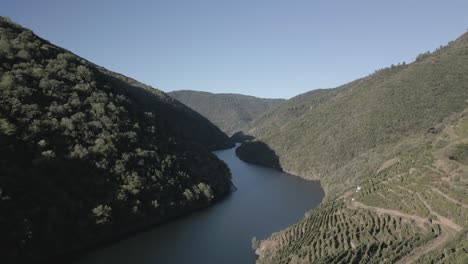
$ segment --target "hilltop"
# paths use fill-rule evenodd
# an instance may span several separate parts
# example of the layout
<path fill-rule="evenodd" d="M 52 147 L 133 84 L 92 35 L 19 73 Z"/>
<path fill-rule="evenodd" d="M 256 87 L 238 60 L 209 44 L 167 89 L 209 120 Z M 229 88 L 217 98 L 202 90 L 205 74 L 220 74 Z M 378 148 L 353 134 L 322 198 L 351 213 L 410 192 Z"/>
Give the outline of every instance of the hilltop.
<path fill-rule="evenodd" d="M 262 114 L 274 108 L 284 102 L 284 99 L 267 99 L 237 94 L 215 94 L 206 92 L 184 90 L 180 91 L 169 92 L 168 94 L 191 108 L 206 117 L 228 135 L 232 135 L 237 132 L 243 130 L 244 126 Z"/>
<path fill-rule="evenodd" d="M 260 161 L 255 158 L 268 156 L 273 163 L 268 165 L 310 179 L 320 179 L 327 195 L 321 207 L 308 213 L 302 221 L 262 242 L 257 250 L 260 255 L 259 263 L 363 263 L 407 261 L 425 262 L 438 260 L 453 263 L 466 263 L 466 239 L 468 212 L 468 196 L 467 192 L 468 170 L 466 159 L 468 136 L 466 129 L 468 101 L 468 33 L 435 51 L 419 55 L 414 63 L 394 65 L 377 71 L 373 74 L 337 88 L 310 92 L 294 98 L 252 122 L 247 131 L 256 136 L 254 141 L 243 144 L 237 151 L 238 156 L 244 160 L 265 165 L 265 160 Z"/>
<path fill-rule="evenodd" d="M 204 117 L 162 92 L 125 76 L 109 71 L 52 44 L 6 18 L 0 17 L 0 256 L 3 262 L 10 263 L 44 261 L 48 262 L 57 257 L 64 257 L 103 242 L 111 241 L 132 232 L 208 205 L 230 192 L 231 184 L 229 168 L 209 151 L 233 146 L 227 136 Z"/>

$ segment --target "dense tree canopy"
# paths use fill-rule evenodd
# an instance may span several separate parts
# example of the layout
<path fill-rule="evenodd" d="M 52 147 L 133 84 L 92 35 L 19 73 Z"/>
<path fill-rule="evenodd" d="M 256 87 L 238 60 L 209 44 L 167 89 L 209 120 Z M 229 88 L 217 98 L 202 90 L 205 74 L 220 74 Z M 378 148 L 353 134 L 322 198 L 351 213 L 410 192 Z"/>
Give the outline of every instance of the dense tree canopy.
<path fill-rule="evenodd" d="M 65 254 L 209 204 L 231 190 L 230 174 L 227 166 L 207 150 L 229 146 L 228 137 L 206 119 L 163 93 L 123 76 L 107 71 L 36 36 L 30 31 L 4 18 L 0 18 L 0 255 L 2 261 L 37 260 Z"/>
<path fill-rule="evenodd" d="M 194 110 L 206 117 L 224 131 L 227 135 L 232 135 L 237 132 L 245 129 L 245 126 L 262 114 L 282 104 L 286 100 L 282 99 L 268 99 L 236 94 L 216 94 L 205 92 L 184 90 L 171 92 L 170 91 L 169 95 L 180 101 Z"/>

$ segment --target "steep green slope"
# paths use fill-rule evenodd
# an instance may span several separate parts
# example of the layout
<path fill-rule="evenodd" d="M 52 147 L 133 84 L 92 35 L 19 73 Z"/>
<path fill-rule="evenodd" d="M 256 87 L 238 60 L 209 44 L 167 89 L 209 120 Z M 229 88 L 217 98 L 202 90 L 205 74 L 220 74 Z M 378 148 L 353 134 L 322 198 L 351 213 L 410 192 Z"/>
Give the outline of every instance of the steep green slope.
<path fill-rule="evenodd" d="M 338 88 L 328 91 L 328 96 L 313 106 L 310 110 L 283 121 L 273 115 L 258 123 L 267 129 L 260 129 L 255 142 L 245 144 L 236 152 L 244 160 L 273 153 L 277 156 L 282 169 L 307 178 L 321 179 L 327 195 L 322 210 L 313 211 L 297 225 L 275 235 L 262 243 L 260 263 L 362 263 L 387 262 L 415 260 L 422 256 L 418 253 L 435 249 L 443 251 L 444 244 L 467 227 L 467 180 L 468 170 L 465 161 L 467 135 L 458 135 L 449 129 L 453 127 L 464 126 L 465 114 L 460 114 L 468 107 L 468 33 L 453 42 L 433 52 L 420 55 L 414 63 L 395 66 L 378 71 L 374 74 Z M 445 255 L 442 259 L 452 258 L 460 260 L 462 248 L 458 247 L 454 256 Z M 404 231 L 400 224 L 410 222 L 412 232 Z M 360 185 L 363 189 L 356 195 L 351 191 Z M 262 148 L 248 147 L 257 142 L 262 143 Z M 273 117 L 281 122 L 272 122 Z M 268 124 L 273 123 L 272 128 L 268 128 Z M 369 214 L 368 219 L 362 214 Z"/>
<path fill-rule="evenodd" d="M 318 89 L 294 97 L 286 101 L 269 111 L 262 114 L 246 125 L 243 129 L 247 135 L 260 136 L 280 128 L 285 125 L 291 120 L 299 117 L 312 110 L 323 102 L 336 95 L 339 91 L 339 89 Z"/>
<path fill-rule="evenodd" d="M 229 146 L 228 137 L 204 117 L 163 93 L 123 76 L 106 70 L 51 44 L 5 18 L 0 18 L 0 256 L 2 263 L 31 262 L 69 254 L 105 241 L 111 240 L 147 226 L 210 204 L 230 191 L 231 185 L 229 168 L 207 150 Z"/>
<path fill-rule="evenodd" d="M 462 111 L 467 104 L 468 94 L 467 33 L 457 41 L 412 64 L 397 66 L 381 70 L 374 74 L 333 90 L 318 91 L 327 96 L 313 95 L 309 96 L 318 102 L 309 110 L 295 118 L 284 118 L 280 125 L 256 134 L 259 141 L 266 143 L 280 158 L 281 165 L 285 170 L 311 178 L 326 178 L 360 155 L 385 144 L 393 144 L 399 140 L 410 135 L 427 131 L 452 113 Z M 266 115 L 273 116 L 259 125 L 263 125 L 273 119 L 278 119 L 274 114 L 279 108 Z M 249 131 L 255 131 L 255 127 Z"/>
<path fill-rule="evenodd" d="M 275 107 L 286 100 L 280 99 L 266 99 L 236 94 L 214 94 L 206 92 L 192 91 L 183 90 L 185 91 L 176 91 L 168 93 L 168 94 L 206 117 L 224 131 L 226 134 L 231 135 L 236 132 L 241 131 L 246 124 L 253 120 L 261 114 Z"/>
<path fill-rule="evenodd" d="M 466 263 L 468 259 L 466 252 L 466 237 L 468 233 L 468 167 L 465 159 L 467 146 L 468 138 L 468 108 L 461 113 L 454 114 L 429 133 L 415 137 L 406 138 L 388 149 L 391 158 L 381 163 L 380 167 L 363 176 L 363 180 L 359 185 L 359 191 L 349 191 L 333 199 L 330 193 L 321 207 L 308 213 L 299 223 L 273 235 L 260 243 L 257 252 L 260 256 L 258 263 L 394 263 Z"/>

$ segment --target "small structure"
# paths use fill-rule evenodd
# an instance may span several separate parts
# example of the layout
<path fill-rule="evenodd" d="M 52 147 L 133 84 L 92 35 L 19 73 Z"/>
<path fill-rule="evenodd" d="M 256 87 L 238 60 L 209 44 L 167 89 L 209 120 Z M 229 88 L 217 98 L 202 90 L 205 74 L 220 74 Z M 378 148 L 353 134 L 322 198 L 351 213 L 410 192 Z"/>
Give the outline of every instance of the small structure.
<path fill-rule="evenodd" d="M 355 200 L 355 198 L 350 199 L 354 202 Z"/>
<path fill-rule="evenodd" d="M 362 190 L 361 186 L 357 186 L 356 191 L 356 193 L 360 192 Z"/>

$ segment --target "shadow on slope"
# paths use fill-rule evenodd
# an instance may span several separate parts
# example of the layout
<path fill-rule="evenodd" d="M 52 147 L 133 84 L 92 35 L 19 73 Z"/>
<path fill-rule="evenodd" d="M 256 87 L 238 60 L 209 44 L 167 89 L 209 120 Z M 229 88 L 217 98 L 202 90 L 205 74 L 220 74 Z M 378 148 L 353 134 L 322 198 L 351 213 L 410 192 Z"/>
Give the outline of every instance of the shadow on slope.
<path fill-rule="evenodd" d="M 236 155 L 243 161 L 255 164 L 274 168 L 282 171 L 282 168 L 280 164 L 278 155 L 268 145 L 263 142 L 257 141 L 252 142 L 246 142 L 244 143 L 236 149 Z"/>
<path fill-rule="evenodd" d="M 231 141 L 239 143 L 243 143 L 255 139 L 255 137 L 244 133 L 243 131 L 239 131 L 235 133 L 230 137 Z"/>
<path fill-rule="evenodd" d="M 228 149 L 234 147 L 235 143 L 223 132 L 209 120 L 178 101 L 160 91 L 140 83 L 132 79 L 117 73 L 111 72 L 101 67 L 97 66 L 101 71 L 99 76 L 104 83 L 108 82 L 110 86 L 124 93 L 138 103 L 138 107 L 145 112 L 151 114 L 153 113 L 158 114 L 161 122 L 159 125 L 161 130 L 168 131 L 176 134 L 180 140 L 198 143 L 210 150 L 215 150 Z"/>

